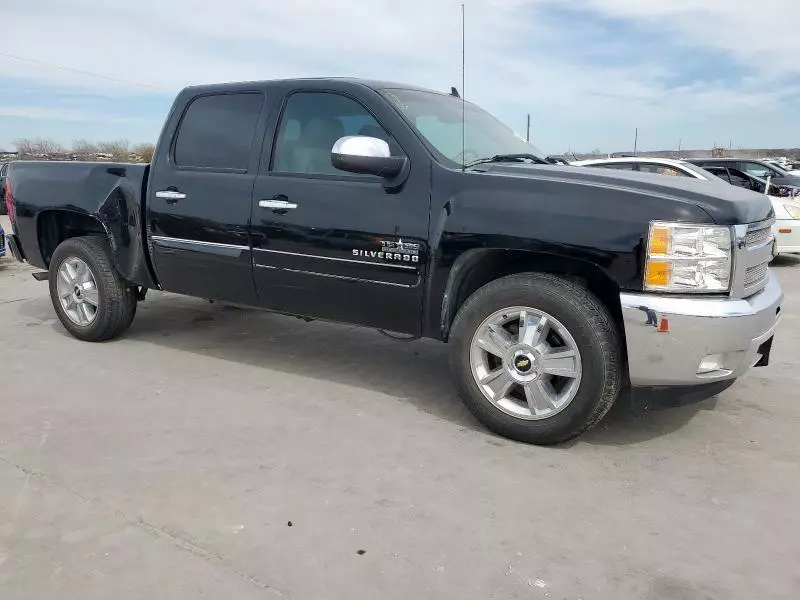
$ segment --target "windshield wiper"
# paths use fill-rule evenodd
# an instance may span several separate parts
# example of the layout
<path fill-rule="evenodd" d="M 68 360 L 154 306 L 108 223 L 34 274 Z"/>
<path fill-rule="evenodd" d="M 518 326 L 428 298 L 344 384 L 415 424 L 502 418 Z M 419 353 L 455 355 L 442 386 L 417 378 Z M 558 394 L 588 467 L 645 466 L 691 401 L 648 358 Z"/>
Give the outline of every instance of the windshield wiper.
<path fill-rule="evenodd" d="M 499 154 L 489 158 L 481 158 L 466 164 L 464 168 L 470 168 L 481 164 L 511 162 L 524 162 L 525 160 L 529 160 L 535 163 L 540 164 L 550 165 L 551 163 L 533 154 L 527 153 L 517 153 L 513 154 Z"/>

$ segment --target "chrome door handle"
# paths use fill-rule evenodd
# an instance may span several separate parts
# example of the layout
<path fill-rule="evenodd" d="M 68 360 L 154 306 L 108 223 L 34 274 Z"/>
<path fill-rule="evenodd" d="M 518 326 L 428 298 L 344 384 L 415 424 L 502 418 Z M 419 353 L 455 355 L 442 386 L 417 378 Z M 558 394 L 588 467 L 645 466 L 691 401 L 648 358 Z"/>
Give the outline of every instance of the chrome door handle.
<path fill-rule="evenodd" d="M 269 200 L 259 200 L 259 207 L 264 208 L 268 208 L 281 210 L 285 210 L 294 209 L 298 207 L 297 203 L 286 200 L 273 199 Z"/>
<path fill-rule="evenodd" d="M 175 201 L 186 198 L 186 194 L 180 192 L 175 190 L 163 190 L 161 191 L 157 191 L 155 195 L 158 198 Z"/>

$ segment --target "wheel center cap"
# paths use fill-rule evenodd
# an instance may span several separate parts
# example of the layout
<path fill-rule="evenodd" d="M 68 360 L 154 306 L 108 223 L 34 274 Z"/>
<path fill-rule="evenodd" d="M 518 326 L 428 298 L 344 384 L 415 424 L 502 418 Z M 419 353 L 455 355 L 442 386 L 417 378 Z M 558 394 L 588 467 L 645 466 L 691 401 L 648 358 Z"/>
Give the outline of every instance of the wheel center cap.
<path fill-rule="evenodd" d="M 73 292 L 74 298 L 78 301 L 82 300 L 82 290 L 79 286 L 75 286 Z"/>
<path fill-rule="evenodd" d="M 526 352 L 518 352 L 514 357 L 512 363 L 517 372 L 524 375 L 528 374 L 533 370 L 535 361 L 534 357 L 530 354 Z"/>

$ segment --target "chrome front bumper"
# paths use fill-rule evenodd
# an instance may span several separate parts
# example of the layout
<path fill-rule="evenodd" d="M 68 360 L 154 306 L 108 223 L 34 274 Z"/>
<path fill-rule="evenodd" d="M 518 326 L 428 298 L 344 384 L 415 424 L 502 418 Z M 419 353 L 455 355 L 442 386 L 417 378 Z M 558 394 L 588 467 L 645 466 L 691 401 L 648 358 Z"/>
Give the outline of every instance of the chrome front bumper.
<path fill-rule="evenodd" d="M 738 378 L 756 364 L 762 365 L 768 363 L 773 335 L 780 319 L 780 305 L 784 297 L 778 279 L 770 272 L 767 285 L 759 292 L 745 299 L 722 297 L 671 297 L 664 295 L 622 293 L 620 297 L 627 345 L 630 378 L 632 386 L 669 386 L 694 385 Z"/>

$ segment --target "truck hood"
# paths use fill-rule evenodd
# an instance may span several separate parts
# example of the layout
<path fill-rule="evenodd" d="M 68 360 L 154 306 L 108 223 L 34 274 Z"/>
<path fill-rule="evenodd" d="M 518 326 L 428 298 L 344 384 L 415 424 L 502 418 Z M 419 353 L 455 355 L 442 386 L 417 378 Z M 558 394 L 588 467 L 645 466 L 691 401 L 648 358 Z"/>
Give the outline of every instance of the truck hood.
<path fill-rule="evenodd" d="M 494 176 L 515 177 L 554 181 L 581 186 L 598 187 L 636 193 L 697 206 L 704 210 L 716 224 L 725 225 L 752 223 L 769 218 L 772 213 L 772 204 L 766 196 L 728 184 L 721 180 L 709 181 L 684 177 L 678 177 L 596 168 L 571 167 L 516 163 L 483 164 L 474 170 Z"/>

